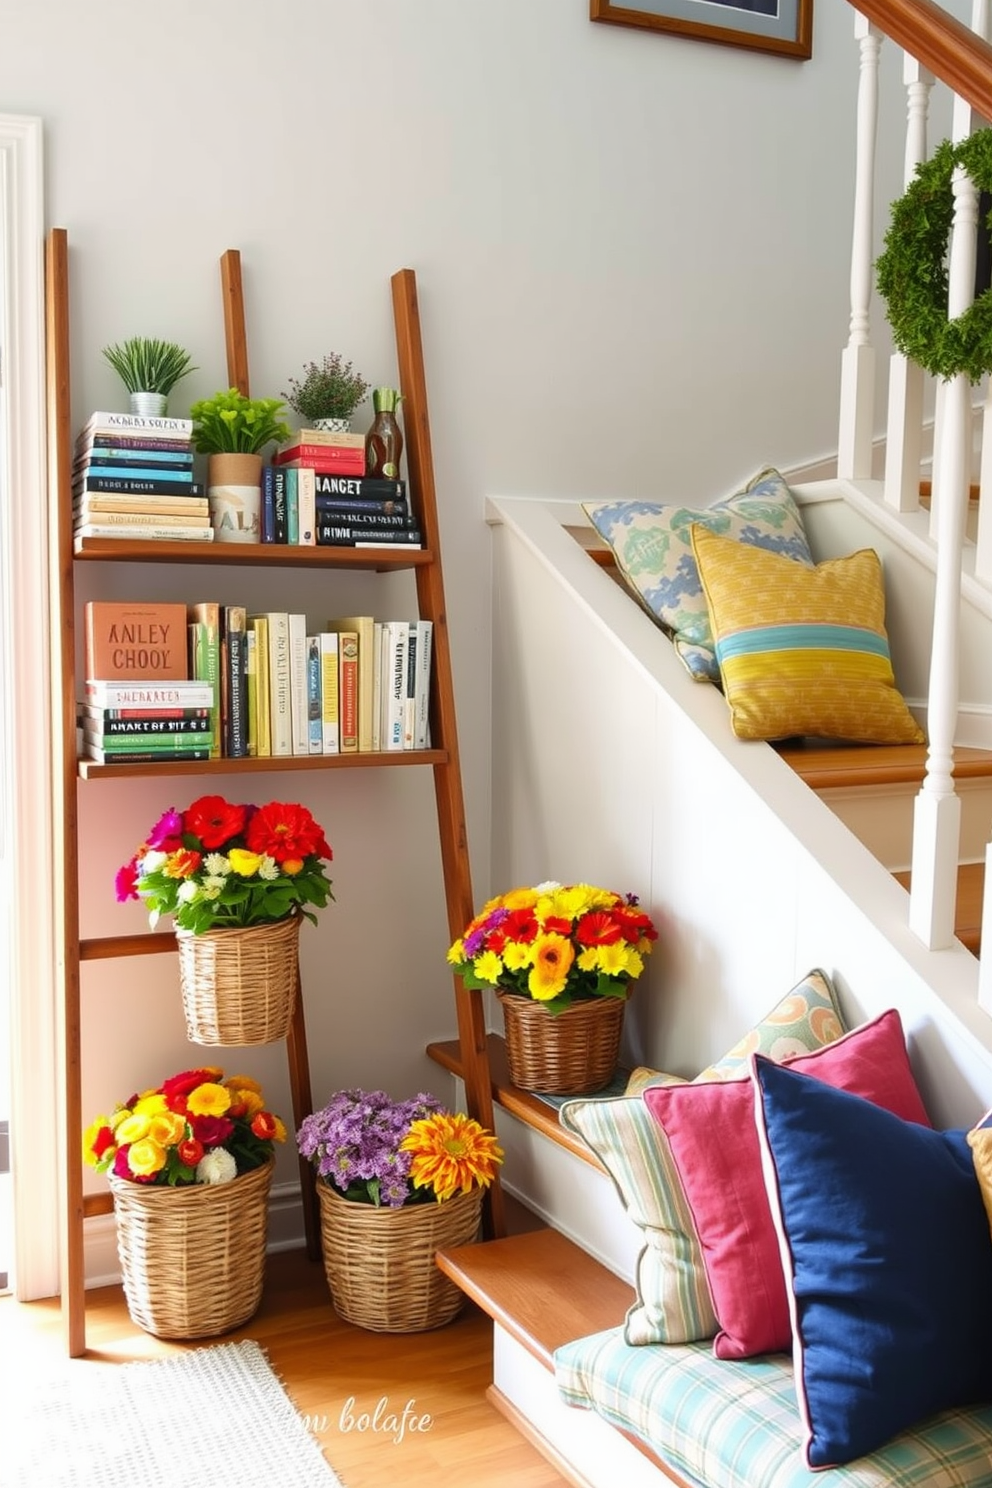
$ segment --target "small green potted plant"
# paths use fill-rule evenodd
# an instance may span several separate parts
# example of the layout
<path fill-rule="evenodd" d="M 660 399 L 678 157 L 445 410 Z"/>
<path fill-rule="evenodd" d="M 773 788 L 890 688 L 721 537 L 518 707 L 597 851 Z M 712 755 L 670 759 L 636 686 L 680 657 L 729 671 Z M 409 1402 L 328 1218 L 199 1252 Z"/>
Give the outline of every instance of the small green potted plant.
<path fill-rule="evenodd" d="M 212 526 L 216 541 L 259 542 L 260 538 L 262 452 L 268 444 L 285 442 L 290 436 L 290 427 L 281 417 L 284 404 L 277 398 L 250 398 L 233 387 L 192 404 L 190 413 L 193 423 L 193 444 L 197 451 L 208 455 L 208 496 Z"/>
<path fill-rule="evenodd" d="M 181 378 L 196 370 L 187 351 L 177 343 L 154 338 L 134 337 L 103 348 L 102 354 L 121 379 L 130 396 L 131 413 L 161 416 L 166 412 L 168 395 Z"/>
<path fill-rule="evenodd" d="M 320 362 L 312 361 L 305 364 L 301 378 L 289 378 L 289 388 L 281 395 L 308 426 L 344 431 L 349 428 L 352 415 L 369 390 L 369 383 L 353 369 L 352 361 L 344 361 L 339 353 L 325 354 Z"/>

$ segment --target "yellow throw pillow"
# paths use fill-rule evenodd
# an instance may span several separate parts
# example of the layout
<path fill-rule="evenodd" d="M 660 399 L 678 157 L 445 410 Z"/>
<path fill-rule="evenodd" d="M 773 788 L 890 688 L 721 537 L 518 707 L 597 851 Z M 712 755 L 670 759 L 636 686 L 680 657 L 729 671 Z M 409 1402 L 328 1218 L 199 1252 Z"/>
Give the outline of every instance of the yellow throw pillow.
<path fill-rule="evenodd" d="M 706 597 L 724 693 L 731 711 L 733 731 L 738 738 L 772 740 L 796 736 L 814 736 L 880 744 L 921 743 L 925 737 L 895 685 L 884 621 L 885 600 L 880 560 L 870 548 L 808 568 L 778 555 L 719 536 L 697 522 L 692 529 L 693 548 Z"/>

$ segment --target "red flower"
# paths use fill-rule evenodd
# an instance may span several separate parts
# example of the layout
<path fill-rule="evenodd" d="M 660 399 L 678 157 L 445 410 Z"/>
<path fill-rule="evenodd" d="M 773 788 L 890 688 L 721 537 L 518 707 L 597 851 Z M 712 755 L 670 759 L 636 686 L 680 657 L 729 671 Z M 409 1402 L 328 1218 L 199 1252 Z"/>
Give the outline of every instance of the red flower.
<path fill-rule="evenodd" d="M 245 826 L 246 810 L 245 806 L 229 803 L 221 796 L 204 796 L 197 799 L 184 813 L 184 830 L 196 836 L 207 850 L 216 850 L 240 834 Z"/>
<path fill-rule="evenodd" d="M 108 1125 L 102 1125 L 93 1136 L 91 1143 L 91 1150 L 98 1161 L 109 1148 L 113 1146 L 115 1141 L 114 1134 Z"/>
<path fill-rule="evenodd" d="M 570 938 L 572 933 L 572 922 L 570 918 L 557 916 L 549 916 L 544 920 L 543 932 L 547 934 L 551 933 L 560 935 L 566 938 Z"/>
<path fill-rule="evenodd" d="M 621 938 L 622 928 L 613 914 L 602 911 L 593 911 L 583 916 L 576 925 L 575 938 L 580 944 L 588 946 L 614 944 Z"/>
<path fill-rule="evenodd" d="M 139 896 L 136 890 L 136 885 L 138 876 L 136 858 L 132 858 L 130 862 L 119 869 L 115 879 L 115 889 L 117 902 L 123 903 L 131 899 L 137 900 Z"/>
<path fill-rule="evenodd" d="M 280 864 L 295 859 L 301 859 L 314 855 L 330 859 L 333 853 L 324 838 L 323 831 L 308 809 L 301 805 L 273 802 L 259 808 L 252 816 L 247 829 L 246 840 L 249 850 L 258 854 L 266 854 Z"/>
<path fill-rule="evenodd" d="M 180 1142 L 177 1147 L 177 1152 L 180 1162 L 190 1167 L 196 1167 L 204 1154 L 203 1144 L 195 1138 L 189 1138 Z"/>
<path fill-rule="evenodd" d="M 658 934 L 650 918 L 645 912 L 630 906 L 618 906 L 614 912 L 619 920 L 624 938 L 628 943 L 636 944 L 642 939 L 653 941 L 658 938 Z"/>
<path fill-rule="evenodd" d="M 529 944 L 535 939 L 538 933 L 538 923 L 532 908 L 511 911 L 502 922 L 501 927 L 507 939 L 516 943 Z"/>
<path fill-rule="evenodd" d="M 161 1093 L 165 1096 L 170 1105 L 170 1109 L 184 1110 L 186 1106 L 172 1106 L 171 1099 L 180 1096 L 184 1097 L 201 1084 L 216 1081 L 221 1072 L 217 1067 L 204 1067 L 182 1072 L 164 1081 L 160 1088 Z"/>
<path fill-rule="evenodd" d="M 201 1116 L 186 1114 L 194 1137 L 207 1149 L 224 1144 L 234 1131 L 234 1123 L 227 1116 Z"/>
<path fill-rule="evenodd" d="M 274 1115 L 264 1110 L 257 1113 L 251 1120 L 251 1129 L 255 1136 L 264 1140 L 273 1140 L 277 1129 Z"/>

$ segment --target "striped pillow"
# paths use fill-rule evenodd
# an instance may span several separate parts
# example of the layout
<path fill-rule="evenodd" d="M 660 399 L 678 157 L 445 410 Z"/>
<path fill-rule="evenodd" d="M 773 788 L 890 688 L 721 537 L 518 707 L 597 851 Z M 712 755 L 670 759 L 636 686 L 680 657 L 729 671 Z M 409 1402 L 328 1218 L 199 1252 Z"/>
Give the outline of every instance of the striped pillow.
<path fill-rule="evenodd" d="M 702 1248 L 670 1147 L 639 1095 L 645 1088 L 687 1084 L 680 1077 L 651 1070 L 634 1071 L 624 1099 L 572 1098 L 560 1110 L 560 1124 L 583 1139 L 610 1176 L 629 1219 L 643 1232 L 644 1244 L 638 1258 L 635 1279 L 637 1296 L 625 1319 L 624 1336 L 630 1346 L 683 1343 L 714 1336 L 718 1328 L 709 1290 Z M 846 1027 L 828 975 L 814 968 L 727 1054 L 696 1077 L 692 1084 L 747 1077 L 749 1055 L 759 1050 L 776 1059 L 815 1050 L 841 1037 Z"/>
<path fill-rule="evenodd" d="M 871 548 L 806 568 L 780 556 L 717 536 L 700 523 L 692 527 L 692 542 L 708 606 L 722 683 L 737 738 L 771 740 L 795 736 L 815 736 L 878 744 L 921 743 L 925 738 L 895 684 L 884 621 L 885 600 L 880 560 Z"/>

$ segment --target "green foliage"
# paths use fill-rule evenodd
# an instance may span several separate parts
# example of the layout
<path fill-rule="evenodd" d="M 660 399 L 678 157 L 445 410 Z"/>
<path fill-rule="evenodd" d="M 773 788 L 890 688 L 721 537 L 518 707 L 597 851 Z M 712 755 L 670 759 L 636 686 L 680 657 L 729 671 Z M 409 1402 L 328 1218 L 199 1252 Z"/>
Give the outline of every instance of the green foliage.
<path fill-rule="evenodd" d="M 956 167 L 962 167 L 979 190 L 992 192 L 992 129 L 983 129 L 958 144 L 944 140 L 929 161 L 921 163 L 904 195 L 893 204 L 883 252 L 876 264 L 878 291 L 887 303 L 887 314 L 896 348 L 931 374 L 946 381 L 962 372 L 975 384 L 992 368 L 992 290 L 983 291 L 963 314 L 949 321 L 947 309 L 948 283 L 947 255 L 954 214 L 952 179 Z M 992 231 L 992 212 L 986 222 Z"/>
<path fill-rule="evenodd" d="M 356 408 L 368 392 L 369 385 L 361 375 L 354 371 L 351 361 L 345 362 L 339 354 L 331 353 L 324 356 L 320 363 L 312 361 L 305 364 L 302 379 L 289 378 L 289 389 L 281 395 L 301 417 L 309 422 L 323 418 L 350 418 Z"/>
<path fill-rule="evenodd" d="M 284 405 L 280 399 L 255 399 L 247 397 L 232 387 L 193 404 L 189 413 L 194 422 L 193 440 L 196 451 L 209 454 L 225 452 L 258 453 L 271 442 L 285 442 L 290 436 L 290 427 L 280 418 Z"/>
<path fill-rule="evenodd" d="M 122 380 L 128 393 L 146 391 L 167 395 L 179 380 L 190 372 L 197 370 L 191 363 L 189 354 L 178 343 L 141 337 L 133 337 L 123 342 L 105 347 L 102 354 Z"/>

